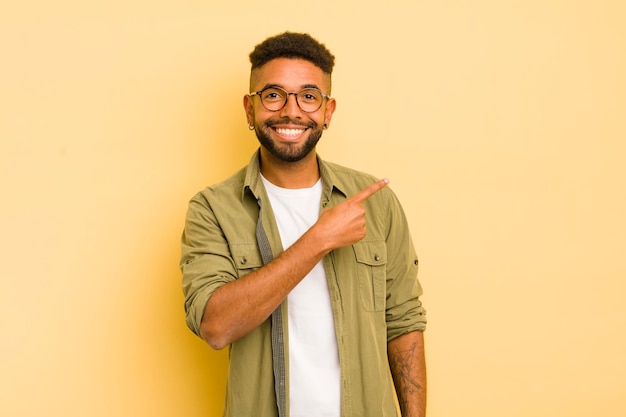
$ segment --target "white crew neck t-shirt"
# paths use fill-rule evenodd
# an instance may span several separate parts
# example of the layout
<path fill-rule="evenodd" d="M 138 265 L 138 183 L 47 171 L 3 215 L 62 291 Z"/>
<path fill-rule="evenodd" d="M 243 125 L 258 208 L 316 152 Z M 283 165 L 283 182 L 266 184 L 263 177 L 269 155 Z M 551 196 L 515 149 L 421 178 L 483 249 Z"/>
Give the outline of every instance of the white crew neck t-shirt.
<path fill-rule="evenodd" d="M 340 373 L 338 351 L 332 310 L 326 275 L 321 260 L 288 295 L 289 388 L 290 417 L 341 417 L 340 389 Z M 301 237 L 319 218 L 322 189 L 321 179 L 313 187 L 300 189 L 284 189 L 274 185 L 261 176 L 269 197 L 275 216 L 284 250 Z"/>

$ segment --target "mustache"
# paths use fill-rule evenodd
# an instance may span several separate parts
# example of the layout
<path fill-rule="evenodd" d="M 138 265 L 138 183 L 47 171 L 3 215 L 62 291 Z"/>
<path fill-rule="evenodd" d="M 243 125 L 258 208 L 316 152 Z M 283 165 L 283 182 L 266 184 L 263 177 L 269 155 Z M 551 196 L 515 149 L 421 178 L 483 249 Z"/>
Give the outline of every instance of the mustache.
<path fill-rule="evenodd" d="M 317 124 L 311 121 L 310 122 L 306 122 L 295 120 L 293 120 L 288 117 L 283 117 L 279 119 L 269 120 L 265 122 L 265 126 L 272 127 L 281 124 L 289 124 L 294 125 L 301 126 L 313 129 L 317 127 Z"/>

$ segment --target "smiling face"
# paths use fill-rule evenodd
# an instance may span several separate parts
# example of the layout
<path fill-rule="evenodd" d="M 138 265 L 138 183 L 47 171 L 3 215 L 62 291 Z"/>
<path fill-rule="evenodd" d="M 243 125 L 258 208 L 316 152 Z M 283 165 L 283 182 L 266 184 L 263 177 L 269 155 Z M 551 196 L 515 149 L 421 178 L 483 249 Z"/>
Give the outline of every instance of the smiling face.
<path fill-rule="evenodd" d="M 334 99 L 328 97 L 317 111 L 309 113 L 303 112 L 297 104 L 296 98 L 293 94 L 288 96 L 287 102 L 283 108 L 277 111 L 271 111 L 264 108 L 258 95 L 244 97 L 244 103 L 248 124 L 254 126 L 261 148 L 262 157 L 269 157 L 284 162 L 297 162 L 308 156 L 314 156 L 313 151 L 322 134 L 325 125 L 329 125 L 336 105 Z M 309 61 L 298 59 L 279 58 L 270 61 L 261 67 L 254 70 L 251 75 L 250 88 L 252 92 L 260 91 L 269 86 L 279 87 L 288 92 L 297 92 L 305 88 L 316 88 L 328 95 L 330 91 L 330 76 Z"/>

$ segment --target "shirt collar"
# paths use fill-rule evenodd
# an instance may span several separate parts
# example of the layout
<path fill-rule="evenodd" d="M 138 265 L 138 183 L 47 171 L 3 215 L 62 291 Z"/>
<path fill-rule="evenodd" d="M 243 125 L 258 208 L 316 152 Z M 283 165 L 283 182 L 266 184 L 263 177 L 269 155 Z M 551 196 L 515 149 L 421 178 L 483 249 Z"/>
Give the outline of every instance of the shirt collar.
<path fill-rule="evenodd" d="M 337 176 L 333 170 L 332 164 L 327 163 L 317 154 L 318 163 L 320 170 L 320 175 L 322 180 L 323 188 L 322 195 L 328 202 L 333 190 L 337 190 L 347 198 L 346 187 Z M 248 189 L 257 200 L 261 194 L 262 182 L 260 176 L 260 148 L 252 156 L 247 167 L 242 192 L 242 199 Z"/>
<path fill-rule="evenodd" d="M 247 190 L 249 190 L 258 201 L 260 193 L 259 187 L 262 187 L 262 183 L 260 177 L 260 148 L 252 156 L 246 169 L 245 177 L 243 186 L 242 191 L 242 199 L 244 198 Z"/>

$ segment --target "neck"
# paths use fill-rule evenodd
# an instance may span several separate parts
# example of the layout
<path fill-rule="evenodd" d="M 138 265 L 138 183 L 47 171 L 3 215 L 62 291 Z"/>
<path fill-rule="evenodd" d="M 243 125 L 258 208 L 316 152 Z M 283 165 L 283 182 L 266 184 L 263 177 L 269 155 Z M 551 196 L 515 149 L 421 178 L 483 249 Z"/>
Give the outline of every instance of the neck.
<path fill-rule="evenodd" d="M 313 186 L 320 178 L 319 168 L 315 151 L 310 152 L 306 157 L 296 162 L 287 162 L 279 160 L 261 148 L 260 168 L 261 172 L 264 177 L 273 184 L 279 187 L 291 189 L 306 188 Z"/>

